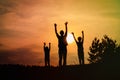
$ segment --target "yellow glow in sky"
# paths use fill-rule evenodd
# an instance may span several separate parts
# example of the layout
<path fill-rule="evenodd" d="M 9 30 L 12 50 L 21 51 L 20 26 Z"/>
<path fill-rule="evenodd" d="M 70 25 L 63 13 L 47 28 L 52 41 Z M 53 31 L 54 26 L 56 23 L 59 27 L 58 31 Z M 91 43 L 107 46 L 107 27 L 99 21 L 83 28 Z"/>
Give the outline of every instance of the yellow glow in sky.
<path fill-rule="evenodd" d="M 75 42 L 74 41 L 73 35 L 69 33 L 68 32 L 67 39 L 68 44 Z"/>

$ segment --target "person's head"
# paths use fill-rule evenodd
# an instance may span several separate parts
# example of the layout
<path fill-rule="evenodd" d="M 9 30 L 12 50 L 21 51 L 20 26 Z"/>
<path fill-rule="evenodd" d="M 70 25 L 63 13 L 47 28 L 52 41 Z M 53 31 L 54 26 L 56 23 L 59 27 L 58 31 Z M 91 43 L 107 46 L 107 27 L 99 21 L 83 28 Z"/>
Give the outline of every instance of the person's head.
<path fill-rule="evenodd" d="M 60 32 L 61 37 L 62 36 L 64 35 L 64 31 L 62 29 Z"/>
<path fill-rule="evenodd" d="M 80 42 L 81 41 L 81 37 L 78 37 L 78 41 Z"/>
<path fill-rule="evenodd" d="M 47 45 L 46 47 L 44 48 L 48 50 L 49 49 Z"/>

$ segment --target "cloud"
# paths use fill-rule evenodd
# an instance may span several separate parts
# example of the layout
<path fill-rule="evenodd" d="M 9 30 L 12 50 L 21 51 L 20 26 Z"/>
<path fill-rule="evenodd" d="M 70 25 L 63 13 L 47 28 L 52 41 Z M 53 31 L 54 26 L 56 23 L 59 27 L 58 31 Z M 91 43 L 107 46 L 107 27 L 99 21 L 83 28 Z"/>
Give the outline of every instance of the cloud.
<path fill-rule="evenodd" d="M 25 32 L 21 31 L 19 31 L 12 29 L 7 29 L 3 27 L 1 27 L 0 31 L 0 35 L 1 39 L 3 37 L 8 37 L 6 38 L 11 37 L 17 37 L 15 38 L 20 37 L 25 37 Z"/>
<path fill-rule="evenodd" d="M 19 38 L 24 37 L 28 37 L 32 35 L 33 36 L 37 36 L 35 35 L 42 33 L 40 32 L 44 32 L 45 29 L 43 27 L 47 26 L 46 23 L 50 21 L 47 20 L 50 18 L 47 18 L 53 14 L 48 13 L 47 14 L 45 9 L 44 11 L 44 7 L 46 8 L 50 8 L 47 6 L 43 4 L 47 4 L 51 2 L 50 1 L 44 0 L 31 0 L 33 1 L 25 0 L 0 0 L 0 17 L 1 15 L 0 23 L 0 27 L 3 27 L 1 28 L 0 29 L 0 37 L 17 37 L 15 38 L 21 37 Z"/>
<path fill-rule="evenodd" d="M 0 5 L 4 7 L 15 7 L 16 5 L 15 6 L 15 1 L 13 0 L 0 0 Z"/>
<path fill-rule="evenodd" d="M 43 59 L 41 54 L 39 52 L 35 52 L 33 51 L 29 48 L 17 48 L 19 49 L 9 50 L 0 50 L 0 64 L 22 64 L 35 65 L 33 64 L 38 65 L 43 63 Z"/>
<path fill-rule="evenodd" d="M 3 15 L 9 13 L 10 11 L 5 8 L 0 8 L 0 15 Z"/>
<path fill-rule="evenodd" d="M 0 45 L 0 47 L 3 47 L 4 46 L 1 42 Z"/>
<path fill-rule="evenodd" d="M 45 5 L 50 5 L 48 4 L 52 2 L 53 1 L 43 0 L 31 0 L 33 1 L 25 0 L 0 0 L 0 15 L 4 15 L 8 13 L 16 13 L 14 14 L 20 17 L 23 17 L 24 18 L 32 16 L 32 14 L 34 11 L 32 10 L 35 10 L 31 7 L 37 6 L 41 9 L 48 6 Z"/>
<path fill-rule="evenodd" d="M 4 15 L 8 13 L 12 12 L 13 9 L 17 6 L 15 2 L 12 0 L 0 0 L 0 15 Z"/>

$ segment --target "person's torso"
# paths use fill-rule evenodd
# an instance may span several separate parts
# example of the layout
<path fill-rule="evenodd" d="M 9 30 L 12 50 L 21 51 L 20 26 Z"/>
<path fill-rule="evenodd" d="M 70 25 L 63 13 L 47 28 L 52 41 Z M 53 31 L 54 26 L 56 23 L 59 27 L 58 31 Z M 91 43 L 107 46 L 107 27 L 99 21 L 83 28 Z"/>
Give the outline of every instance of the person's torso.
<path fill-rule="evenodd" d="M 82 52 L 83 50 L 83 43 L 81 42 L 77 42 L 78 50 Z"/>
<path fill-rule="evenodd" d="M 47 48 L 45 48 L 45 54 L 48 55 L 50 50 Z"/>
<path fill-rule="evenodd" d="M 61 49 L 61 46 L 63 48 L 67 46 L 68 44 L 66 38 L 66 36 L 59 36 L 58 39 L 58 45 Z"/>

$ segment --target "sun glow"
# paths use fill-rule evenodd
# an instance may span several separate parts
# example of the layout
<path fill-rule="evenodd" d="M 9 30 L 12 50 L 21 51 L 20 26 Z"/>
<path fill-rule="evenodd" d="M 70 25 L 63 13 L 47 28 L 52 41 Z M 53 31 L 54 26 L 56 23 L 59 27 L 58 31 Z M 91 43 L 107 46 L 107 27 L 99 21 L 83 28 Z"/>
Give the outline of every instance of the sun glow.
<path fill-rule="evenodd" d="M 68 33 L 67 38 L 67 42 L 69 43 L 73 43 L 74 39 L 72 34 Z"/>

